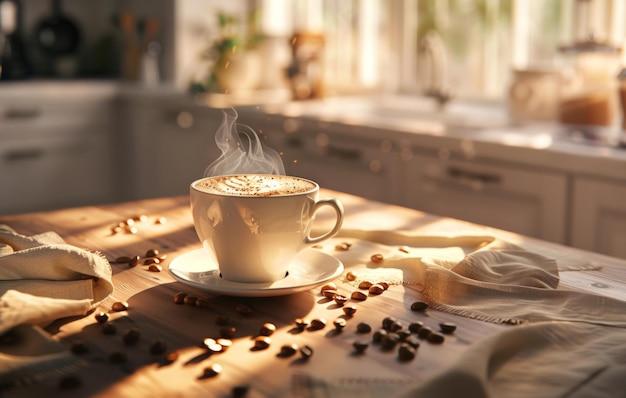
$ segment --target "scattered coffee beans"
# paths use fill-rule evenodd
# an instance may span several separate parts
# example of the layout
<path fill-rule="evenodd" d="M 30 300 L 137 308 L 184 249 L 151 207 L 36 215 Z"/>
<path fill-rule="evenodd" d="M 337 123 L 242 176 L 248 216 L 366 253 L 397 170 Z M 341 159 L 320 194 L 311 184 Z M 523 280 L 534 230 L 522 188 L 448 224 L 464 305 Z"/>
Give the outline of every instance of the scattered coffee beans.
<path fill-rule="evenodd" d="M 295 355 L 299 348 L 297 344 L 294 343 L 290 344 L 286 344 L 280 347 L 279 356 L 282 357 L 289 357 Z"/>
<path fill-rule="evenodd" d="M 198 298 L 195 303 L 195 306 L 199 308 L 208 308 L 209 306 L 209 301 L 206 299 L 202 298 Z"/>
<path fill-rule="evenodd" d="M 114 351 L 109 354 L 108 359 L 109 363 L 114 364 L 119 364 L 124 363 L 128 360 L 127 359 L 126 355 L 122 352 L 118 351 Z"/>
<path fill-rule="evenodd" d="M 361 353 L 365 352 L 369 345 L 366 341 L 362 340 L 358 340 L 353 343 L 353 347 L 356 352 Z"/>
<path fill-rule="evenodd" d="M 317 318 L 310 321 L 310 329 L 313 330 L 319 330 L 325 328 L 326 324 L 326 320 L 323 318 Z"/>
<path fill-rule="evenodd" d="M 423 339 L 427 339 L 432 332 L 432 330 L 431 328 L 427 326 L 423 326 L 423 327 L 419 329 L 417 333 L 418 337 Z"/>
<path fill-rule="evenodd" d="M 214 377 L 218 375 L 222 372 L 222 366 L 216 363 L 212 363 L 204 368 L 202 373 L 201 378 L 210 378 Z"/>
<path fill-rule="evenodd" d="M 98 312 L 94 317 L 98 323 L 104 323 L 109 319 L 109 315 L 107 313 L 103 312 Z"/>
<path fill-rule="evenodd" d="M 351 295 L 351 299 L 359 301 L 363 301 L 367 299 L 367 295 L 364 293 L 360 291 L 354 291 Z"/>
<path fill-rule="evenodd" d="M 225 351 L 232 346 L 233 343 L 231 339 L 223 338 L 219 338 L 215 341 L 222 347 L 222 352 Z"/>
<path fill-rule="evenodd" d="M 457 327 L 456 324 L 455 324 L 451 322 L 441 322 L 443 323 L 439 323 L 440 329 L 442 333 L 447 334 L 453 334 Z"/>
<path fill-rule="evenodd" d="M 351 243 L 347 242 L 343 242 L 339 244 L 338 243 L 335 247 L 335 250 L 342 251 L 346 251 L 350 249 L 351 245 Z"/>
<path fill-rule="evenodd" d="M 107 335 L 111 335 L 116 334 L 117 330 L 117 327 L 113 324 L 109 323 L 105 323 L 102 329 L 103 334 Z"/>
<path fill-rule="evenodd" d="M 391 329 L 393 324 L 397 322 L 397 320 L 393 317 L 387 316 L 389 317 L 385 317 L 382 321 L 382 328 L 388 331 Z"/>
<path fill-rule="evenodd" d="M 356 328 L 357 333 L 361 333 L 363 334 L 371 332 L 371 327 L 369 324 L 362 322 L 357 325 L 357 330 Z"/>
<path fill-rule="evenodd" d="M 173 297 L 174 303 L 177 304 L 183 304 L 185 303 L 185 299 L 188 295 L 187 293 L 183 292 L 177 292 Z"/>
<path fill-rule="evenodd" d="M 73 342 L 70 349 L 72 353 L 76 354 L 77 355 L 81 355 L 86 353 L 89 352 L 88 346 L 82 341 L 78 340 Z"/>
<path fill-rule="evenodd" d="M 266 336 L 259 336 L 254 339 L 254 349 L 258 350 L 262 350 L 266 349 L 270 346 L 271 342 L 270 338 Z"/>
<path fill-rule="evenodd" d="M 309 324 L 309 321 L 305 319 L 300 318 L 296 318 L 294 321 L 295 324 L 298 329 L 301 330 L 305 329 Z"/>
<path fill-rule="evenodd" d="M 222 345 L 218 343 L 215 339 L 211 338 L 205 338 L 203 341 L 203 346 L 211 353 L 219 353 L 223 351 L 223 349 Z"/>
<path fill-rule="evenodd" d="M 427 303 L 423 301 L 416 301 L 411 304 L 410 309 L 413 311 L 423 311 L 427 309 L 429 307 Z"/>
<path fill-rule="evenodd" d="M 138 256 L 132 256 L 128 262 L 129 267 L 135 267 L 140 264 L 141 260 L 140 256 L 136 255 Z"/>
<path fill-rule="evenodd" d="M 379 295 L 383 293 L 385 289 L 379 284 L 375 284 L 371 286 L 370 287 L 368 290 L 370 295 Z"/>
<path fill-rule="evenodd" d="M 345 296 L 340 294 L 336 294 L 333 299 L 338 306 L 343 306 L 348 301 L 348 297 Z"/>
<path fill-rule="evenodd" d="M 416 321 L 411 323 L 410 323 L 408 327 L 409 331 L 413 333 L 417 333 L 424 325 L 424 323 L 420 321 Z"/>
<path fill-rule="evenodd" d="M 419 339 L 414 336 L 410 336 L 406 338 L 405 343 L 408 344 L 414 348 L 418 348 L 420 345 Z"/>
<path fill-rule="evenodd" d="M 276 328 L 276 326 L 274 324 L 270 323 L 266 323 L 262 325 L 259 332 L 259 335 L 264 336 L 270 336 L 275 332 Z"/>
<path fill-rule="evenodd" d="M 334 298 L 337 294 L 336 290 L 328 289 L 324 290 L 323 290 L 322 294 L 327 298 L 331 299 L 335 299 Z"/>
<path fill-rule="evenodd" d="M 399 343 L 400 339 L 399 335 L 396 333 L 390 332 L 381 339 L 381 344 L 382 348 L 386 350 L 390 350 L 392 349 Z"/>
<path fill-rule="evenodd" d="M 162 266 L 156 264 L 152 264 L 148 267 L 148 271 L 153 272 L 161 272 L 163 270 Z"/>
<path fill-rule="evenodd" d="M 342 331 L 345 327 L 347 324 L 346 320 L 343 318 L 338 318 L 334 320 L 333 323 L 334 326 L 337 331 Z"/>
<path fill-rule="evenodd" d="M 155 355 L 163 354 L 166 350 L 166 345 L 164 341 L 160 340 L 156 340 L 150 345 L 149 350 L 150 354 Z"/>
<path fill-rule="evenodd" d="M 154 257 L 158 257 L 159 255 L 160 254 L 158 249 L 149 249 L 144 256 L 149 258 Z"/>
<path fill-rule="evenodd" d="M 361 281 L 358 286 L 358 288 L 364 290 L 368 290 L 373 284 L 372 282 L 368 281 Z"/>
<path fill-rule="evenodd" d="M 242 304 L 237 304 L 235 307 L 235 311 L 241 315 L 247 316 L 252 314 L 252 310 L 249 306 Z"/>
<path fill-rule="evenodd" d="M 331 282 L 331 283 L 326 284 L 321 287 L 321 294 L 325 294 L 323 293 L 328 290 L 337 291 L 337 287 L 335 283 Z"/>
<path fill-rule="evenodd" d="M 401 361 L 409 361 L 414 359 L 416 355 L 416 349 L 410 345 L 406 343 L 402 343 L 399 348 L 398 351 L 398 359 Z"/>
<path fill-rule="evenodd" d="M 124 311 L 128 310 L 129 306 L 127 302 L 123 301 L 125 302 L 116 302 L 112 304 L 112 310 L 116 312 Z"/>
<path fill-rule="evenodd" d="M 140 337 L 140 332 L 134 329 L 129 329 L 131 330 L 126 331 L 123 336 L 122 338 L 125 344 L 128 345 L 133 345 L 137 343 L 139 341 Z"/>
<path fill-rule="evenodd" d="M 143 264 L 145 265 L 158 264 L 160 263 L 160 259 L 150 257 L 152 258 L 147 258 L 143 260 Z"/>
<path fill-rule="evenodd" d="M 199 297 L 188 295 L 184 297 L 184 302 L 185 304 L 195 306 L 195 304 Z"/>
<path fill-rule="evenodd" d="M 351 317 L 356 313 L 357 309 L 357 307 L 355 306 L 345 306 L 344 308 L 343 306 L 343 311 L 347 316 Z"/>
<path fill-rule="evenodd" d="M 302 358 L 307 360 L 312 357 L 312 356 L 314 352 L 311 346 L 306 345 L 301 348 L 300 349 L 300 353 Z"/>
<path fill-rule="evenodd" d="M 371 258 L 370 258 L 373 263 L 382 263 L 384 259 L 382 254 L 377 254 L 379 253 L 372 255 Z"/>
<path fill-rule="evenodd" d="M 386 330 L 382 329 L 375 331 L 374 334 L 372 336 L 372 341 L 376 343 L 381 343 L 384 337 L 385 338 L 386 337 L 388 333 Z"/>
<path fill-rule="evenodd" d="M 445 338 L 443 334 L 436 332 L 431 332 L 427 337 L 428 342 L 435 344 L 440 344 L 444 342 Z"/>
<path fill-rule="evenodd" d="M 346 273 L 345 277 L 347 281 L 355 281 L 357 278 L 358 274 L 352 271 L 350 271 Z"/>

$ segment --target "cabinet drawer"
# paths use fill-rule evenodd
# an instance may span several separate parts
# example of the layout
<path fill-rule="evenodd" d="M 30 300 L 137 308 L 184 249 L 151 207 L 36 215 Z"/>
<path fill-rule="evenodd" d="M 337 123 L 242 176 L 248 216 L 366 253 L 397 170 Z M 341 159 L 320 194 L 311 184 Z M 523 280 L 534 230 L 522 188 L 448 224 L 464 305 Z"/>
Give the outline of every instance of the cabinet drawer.
<path fill-rule="evenodd" d="M 468 221 L 560 243 L 565 243 L 567 176 L 554 173 L 533 171 L 504 166 L 457 160 L 445 160 L 423 156 L 417 156 L 406 164 L 407 184 L 403 196 L 405 205 L 427 212 Z"/>

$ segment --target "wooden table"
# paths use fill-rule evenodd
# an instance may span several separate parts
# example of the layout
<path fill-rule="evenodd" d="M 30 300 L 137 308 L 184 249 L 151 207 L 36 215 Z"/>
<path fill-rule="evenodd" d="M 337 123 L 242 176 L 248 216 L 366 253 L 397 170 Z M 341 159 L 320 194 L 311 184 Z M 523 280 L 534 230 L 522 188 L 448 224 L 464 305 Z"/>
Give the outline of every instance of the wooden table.
<path fill-rule="evenodd" d="M 192 223 L 187 196 L 1 217 L 0 221 L 27 235 L 56 230 L 69 244 L 103 252 L 110 260 L 122 256 L 141 255 L 154 248 L 167 255 L 162 272 L 150 272 L 145 265 L 112 264 L 115 292 L 93 313 L 79 319 L 58 321 L 46 329 L 68 348 L 79 339 L 87 344 L 89 352 L 80 356 L 87 364 L 76 373 L 82 382 L 78 388 L 66 390 L 58 388 L 59 379 L 7 392 L 6 397 L 59 396 L 113 396 L 117 397 L 170 396 L 190 397 L 195 396 L 229 397 L 236 386 L 248 386 L 248 397 L 272 397 L 289 396 L 292 374 L 304 373 L 327 379 L 379 377 L 398 380 L 427 378 L 455 359 L 473 343 L 508 326 L 486 323 L 432 310 L 422 313 L 413 312 L 408 307 L 421 296 L 408 286 L 392 286 L 380 296 L 357 303 L 358 310 L 341 332 L 335 332 L 331 321 L 343 315 L 342 309 L 322 296 L 319 288 L 287 296 L 261 298 L 216 296 L 176 282 L 167 271 L 168 262 L 177 256 L 200 247 Z M 324 189 L 321 195 L 341 198 L 346 210 L 346 227 L 413 231 L 421 233 L 476 232 L 500 235 L 536 248 L 551 248 L 578 253 L 603 265 L 600 271 L 571 272 L 561 275 L 561 287 L 589 291 L 625 300 L 626 261 L 575 250 L 513 234 L 403 208 L 378 203 Z M 386 351 L 371 345 L 363 355 L 355 355 L 353 341 L 370 338 L 371 334 L 360 335 L 355 331 L 359 323 L 369 323 L 375 331 L 386 316 L 392 316 L 406 324 L 418 320 L 436 329 L 442 321 L 455 322 L 459 329 L 442 344 L 422 343 L 414 360 L 400 361 L 395 350 Z M 225 318 L 236 330 L 232 345 L 227 351 L 210 355 L 202 345 L 206 337 L 220 337 L 225 326 L 218 323 Z M 254 349 L 254 339 L 265 322 L 274 323 L 277 327 L 268 349 Z M 137 224 L 137 233 L 112 233 L 111 228 L 127 218 L 144 214 L 148 220 Z M 306 360 L 298 354 L 288 357 L 278 356 L 281 346 L 292 343 L 313 348 L 313 356 Z M 297 330 L 293 321 L 297 318 L 310 319 L 325 318 L 329 324 L 321 330 Z M 205 299 L 204 308 L 175 304 L 173 298 L 179 291 Z M 178 352 L 179 358 L 170 363 L 165 362 L 165 354 L 150 354 L 150 346 L 157 340 L 166 342 L 168 352 Z M 93 315 L 101 310 L 110 314 L 108 322 L 116 325 L 118 333 L 106 336 Z M 131 328 L 140 332 L 140 341 L 132 346 L 124 344 L 122 335 Z M 221 364 L 222 372 L 216 377 L 201 377 L 210 364 Z M 340 278 L 336 281 L 340 292 L 349 294 L 355 289 Z M 130 305 L 127 311 L 115 312 L 111 310 L 112 303 L 124 301 Z M 113 352 L 125 353 L 126 362 L 111 363 L 110 357 Z M 242 307 L 252 309 L 248 314 L 241 312 Z"/>

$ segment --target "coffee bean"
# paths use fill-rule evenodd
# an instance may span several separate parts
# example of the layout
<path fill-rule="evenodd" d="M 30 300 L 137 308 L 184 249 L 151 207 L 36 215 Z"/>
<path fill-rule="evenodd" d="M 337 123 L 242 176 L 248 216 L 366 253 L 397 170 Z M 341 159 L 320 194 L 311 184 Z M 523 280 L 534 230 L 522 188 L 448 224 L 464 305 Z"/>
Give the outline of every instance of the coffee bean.
<path fill-rule="evenodd" d="M 232 326 L 228 326 L 226 327 L 222 327 L 219 332 L 221 337 L 223 338 L 232 339 L 235 335 L 237 330 L 236 327 Z"/>
<path fill-rule="evenodd" d="M 185 303 L 185 299 L 188 295 L 187 293 L 183 292 L 177 292 L 173 297 L 174 303 L 177 304 L 183 304 Z"/>
<path fill-rule="evenodd" d="M 346 320 L 343 318 L 338 318 L 333 321 L 333 322 L 335 329 L 339 331 L 343 330 L 347 324 Z"/>
<path fill-rule="evenodd" d="M 377 254 L 372 255 L 371 258 L 370 258 L 373 263 L 379 263 L 383 262 L 384 258 L 382 254 L 377 253 Z"/>
<path fill-rule="evenodd" d="M 444 342 L 445 338 L 443 334 L 436 332 L 431 332 L 427 337 L 428 342 L 435 344 L 440 344 Z"/>
<path fill-rule="evenodd" d="M 398 250 L 404 253 L 408 253 L 407 254 L 410 252 L 410 248 L 407 246 L 402 246 L 398 248 Z"/>
<path fill-rule="evenodd" d="M 282 357 L 289 357 L 295 355 L 295 354 L 298 350 L 298 345 L 294 343 L 290 344 L 286 344 L 280 347 L 279 356 Z"/>
<path fill-rule="evenodd" d="M 137 222 L 143 222 L 147 221 L 147 216 L 144 214 L 140 214 L 142 215 L 136 215 L 132 217 L 133 220 Z"/>
<path fill-rule="evenodd" d="M 410 332 L 415 333 L 417 333 L 424 325 L 424 323 L 420 321 L 416 321 L 411 323 L 410 323 L 408 328 Z"/>
<path fill-rule="evenodd" d="M 334 296 L 334 300 L 337 305 L 342 306 L 348 301 L 348 297 L 338 294 Z"/>
<path fill-rule="evenodd" d="M 398 359 L 402 361 L 407 361 L 412 360 L 415 358 L 416 354 L 416 349 L 410 345 L 406 343 L 402 343 L 399 348 L 398 351 Z"/>
<path fill-rule="evenodd" d="M 395 332 L 399 335 L 400 339 L 400 341 L 406 341 L 411 334 L 412 333 L 408 330 L 399 330 Z"/>
<path fill-rule="evenodd" d="M 166 345 L 164 341 L 160 340 L 154 340 L 150 346 L 149 350 L 150 354 L 154 355 L 158 355 L 164 353 L 166 350 Z"/>
<path fill-rule="evenodd" d="M 322 292 L 322 293 L 326 298 L 333 299 L 337 294 L 337 290 L 327 289 Z"/>
<path fill-rule="evenodd" d="M 145 265 L 158 264 L 160 263 L 160 260 L 157 258 L 150 257 L 143 260 L 143 264 Z"/>
<path fill-rule="evenodd" d="M 232 397 L 235 398 L 243 398 L 247 395 L 249 390 L 249 386 L 247 385 L 239 385 L 241 386 L 236 386 L 232 388 Z"/>
<path fill-rule="evenodd" d="M 358 286 L 359 289 L 367 290 L 368 289 L 373 285 L 373 283 L 368 281 L 361 281 Z"/>
<path fill-rule="evenodd" d="M 184 302 L 185 304 L 195 306 L 196 300 L 197 302 L 198 297 L 189 295 L 188 295 L 184 297 Z"/>
<path fill-rule="evenodd" d="M 218 343 L 215 339 L 211 338 L 205 338 L 203 341 L 203 346 L 211 353 L 219 353 L 223 351 L 223 349 L 222 345 Z"/>
<path fill-rule="evenodd" d="M 390 316 L 386 317 L 382 320 L 382 325 L 383 329 L 388 330 L 388 331 L 391 330 L 393 324 L 397 322 L 395 318 Z"/>
<path fill-rule="evenodd" d="M 84 342 L 80 340 L 77 340 L 72 343 L 71 348 L 70 348 L 72 353 L 79 355 L 85 354 L 89 351 L 88 347 Z"/>
<path fill-rule="evenodd" d="M 117 328 L 114 324 L 108 323 L 107 323 L 103 326 L 102 330 L 103 334 L 108 335 L 112 335 L 116 333 L 117 332 Z"/>
<path fill-rule="evenodd" d="M 373 342 L 378 343 L 382 342 L 383 338 L 385 338 L 386 337 L 388 333 L 386 330 L 382 329 L 375 331 L 374 334 L 373 333 L 372 338 Z"/>
<path fill-rule="evenodd" d="M 331 282 L 322 286 L 320 291 L 322 295 L 327 290 L 332 290 L 336 291 L 337 289 L 337 285 L 333 282 Z"/>
<path fill-rule="evenodd" d="M 346 251 L 350 249 L 351 245 L 349 242 L 344 242 L 339 244 L 338 243 L 335 247 L 335 250 L 342 251 Z"/>
<path fill-rule="evenodd" d="M 260 329 L 259 334 L 259 335 L 264 336 L 270 336 L 275 332 L 276 328 L 276 326 L 274 324 L 270 323 L 264 323 Z"/>
<path fill-rule="evenodd" d="M 364 293 L 360 291 L 354 291 L 351 295 L 351 299 L 359 301 L 363 301 L 367 299 L 367 295 Z"/>
<path fill-rule="evenodd" d="M 124 302 L 119 301 L 112 304 L 112 310 L 117 312 L 124 311 L 128 310 L 129 306 L 129 304 L 128 303 L 124 301 Z"/>
<path fill-rule="evenodd" d="M 231 339 L 223 338 L 219 338 L 215 341 L 222 347 L 222 352 L 225 351 L 232 346 L 233 343 Z"/>
<path fill-rule="evenodd" d="M 270 338 L 266 336 L 259 336 L 254 339 L 254 349 L 261 350 L 266 349 L 270 346 L 271 342 Z"/>
<path fill-rule="evenodd" d="M 310 327 L 310 329 L 314 330 L 318 330 L 323 329 L 326 325 L 326 320 L 323 318 L 318 318 L 311 320 Z"/>
<path fill-rule="evenodd" d="M 377 284 L 381 286 L 384 290 L 388 290 L 389 286 L 389 283 L 385 282 L 378 282 Z"/>
<path fill-rule="evenodd" d="M 379 284 L 375 284 L 371 286 L 370 287 L 368 290 L 370 295 L 378 295 L 383 293 L 385 289 L 380 285 Z"/>
<path fill-rule="evenodd" d="M 153 264 L 148 267 L 148 271 L 153 272 L 160 272 L 164 269 L 159 265 Z"/>
<path fill-rule="evenodd" d="M 371 327 L 369 324 L 362 322 L 357 325 L 357 330 L 356 328 L 357 333 L 361 333 L 363 334 L 371 332 Z"/>
<path fill-rule="evenodd" d="M 357 279 L 358 275 L 358 274 L 352 271 L 350 271 L 346 273 L 345 277 L 347 281 L 354 281 Z"/>
<path fill-rule="evenodd" d="M 393 321 L 389 326 L 389 330 L 393 332 L 396 332 L 402 330 L 404 325 L 399 321 Z"/>
<path fill-rule="evenodd" d="M 133 256 L 129 261 L 128 263 L 129 267 L 134 267 L 140 264 L 141 260 L 140 256 L 136 255 L 138 256 Z"/>
<path fill-rule="evenodd" d="M 82 380 L 76 375 L 69 375 L 62 377 L 59 381 L 59 388 L 64 390 L 68 390 L 77 388 L 82 384 Z"/>
<path fill-rule="evenodd" d="M 305 319 L 300 318 L 296 318 L 294 321 L 295 324 L 297 328 L 301 330 L 306 328 L 309 324 L 309 321 Z"/>
<path fill-rule="evenodd" d="M 447 334 L 453 334 L 457 327 L 456 324 L 455 324 L 451 322 L 441 322 L 443 323 L 439 323 L 440 329 L 442 333 Z"/>
<path fill-rule="evenodd" d="M 167 223 L 167 218 L 165 217 L 160 217 L 155 220 L 155 224 L 160 225 Z"/>
<path fill-rule="evenodd" d="M 307 359 L 311 358 L 314 352 L 311 346 L 306 345 L 302 347 L 301 346 L 300 351 L 301 356 L 303 359 Z"/>
<path fill-rule="evenodd" d="M 222 372 L 222 366 L 216 363 L 214 363 L 207 366 L 203 369 L 203 372 L 201 378 L 209 378 L 214 377 L 218 375 Z"/>
<path fill-rule="evenodd" d="M 108 357 L 108 361 L 113 364 L 119 364 L 124 363 L 128 360 L 126 356 L 123 352 L 115 351 L 116 352 L 111 352 Z"/>
<path fill-rule="evenodd" d="M 411 304 L 410 309 L 413 311 L 422 311 L 426 310 L 429 306 L 426 302 L 422 301 L 416 301 Z"/>
<path fill-rule="evenodd" d="M 131 257 L 127 256 L 119 256 L 113 261 L 116 263 L 120 264 L 127 263 L 127 264 L 131 261 Z"/>
<path fill-rule="evenodd" d="M 173 363 L 174 362 L 179 359 L 180 354 L 176 351 L 172 351 L 167 354 L 164 359 L 164 363 L 169 364 Z"/>
<path fill-rule="evenodd" d="M 432 329 L 429 327 L 425 326 L 421 328 L 420 328 L 418 332 L 417 333 L 418 337 L 423 339 L 427 339 L 430 334 L 432 333 Z"/>
<path fill-rule="evenodd" d="M 146 251 L 145 257 L 158 257 L 160 253 L 158 249 L 150 249 Z"/>
<path fill-rule="evenodd" d="M 386 350 L 390 350 L 392 349 L 399 343 L 400 339 L 398 334 L 394 333 L 388 333 L 387 335 L 382 338 L 381 343 L 382 348 Z"/>
<path fill-rule="evenodd" d="M 199 308 L 208 308 L 209 306 L 209 302 L 207 299 L 199 298 L 198 298 L 195 303 L 195 306 Z"/>
<path fill-rule="evenodd" d="M 362 340 L 357 341 L 353 342 L 353 347 L 356 352 L 361 353 L 365 352 L 369 345 L 366 341 Z"/>
<path fill-rule="evenodd" d="M 351 317 L 356 313 L 357 309 L 357 307 L 355 306 L 345 306 L 344 308 L 343 306 L 343 311 L 347 316 Z"/>
<path fill-rule="evenodd" d="M 139 341 L 140 337 L 140 332 L 134 329 L 129 329 L 131 330 L 126 331 L 122 337 L 123 340 L 126 345 L 133 345 L 137 343 Z"/>
<path fill-rule="evenodd" d="M 103 312 L 98 312 L 94 317 L 98 323 L 104 323 L 109 319 L 109 315 L 107 313 Z"/>
<path fill-rule="evenodd" d="M 419 339 L 414 336 L 410 336 L 406 338 L 405 342 L 414 348 L 418 348 L 420 345 Z"/>

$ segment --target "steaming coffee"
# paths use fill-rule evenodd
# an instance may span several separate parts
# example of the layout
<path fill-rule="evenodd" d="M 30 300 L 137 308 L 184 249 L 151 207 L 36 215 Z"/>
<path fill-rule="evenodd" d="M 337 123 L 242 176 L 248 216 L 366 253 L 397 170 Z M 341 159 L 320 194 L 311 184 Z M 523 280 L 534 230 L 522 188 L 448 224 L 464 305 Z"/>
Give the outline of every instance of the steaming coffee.
<path fill-rule="evenodd" d="M 319 187 L 315 182 L 297 177 L 260 174 L 241 174 L 228 176 L 207 177 L 193 182 L 190 188 L 191 209 L 196 232 L 211 261 L 216 265 L 224 279 L 239 282 L 269 283 L 284 278 L 293 259 L 300 251 L 335 235 L 341 227 L 343 220 L 343 207 L 337 199 L 318 199 Z M 326 205 L 336 212 L 336 222 L 333 228 L 321 236 L 311 237 L 310 233 L 316 212 Z"/>
<path fill-rule="evenodd" d="M 307 180 L 284 176 L 272 175 L 247 174 L 243 175 L 220 176 L 201 180 L 196 184 L 196 188 L 205 192 L 209 193 L 238 196 L 246 196 L 257 197 L 283 195 L 289 195 L 305 193 L 316 189 L 316 184 Z"/>

